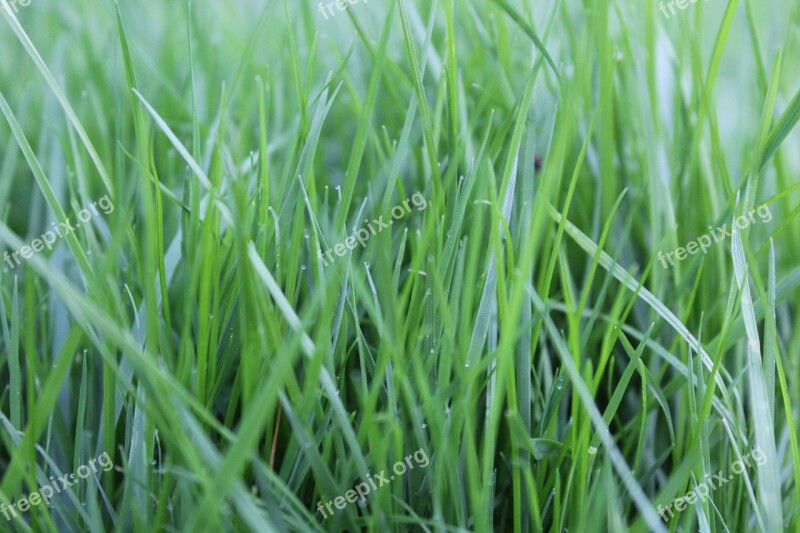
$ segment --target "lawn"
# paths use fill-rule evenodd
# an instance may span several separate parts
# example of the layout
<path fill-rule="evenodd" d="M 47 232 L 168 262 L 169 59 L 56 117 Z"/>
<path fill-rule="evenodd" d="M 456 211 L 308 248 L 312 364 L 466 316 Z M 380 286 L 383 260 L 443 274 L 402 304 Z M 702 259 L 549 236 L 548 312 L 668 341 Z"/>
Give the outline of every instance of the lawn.
<path fill-rule="evenodd" d="M 174 2 L 0 0 L 0 531 L 263 532 L 349 531 L 501 532 L 800 531 L 800 183 L 800 4 L 781 0 L 390 0 Z"/>

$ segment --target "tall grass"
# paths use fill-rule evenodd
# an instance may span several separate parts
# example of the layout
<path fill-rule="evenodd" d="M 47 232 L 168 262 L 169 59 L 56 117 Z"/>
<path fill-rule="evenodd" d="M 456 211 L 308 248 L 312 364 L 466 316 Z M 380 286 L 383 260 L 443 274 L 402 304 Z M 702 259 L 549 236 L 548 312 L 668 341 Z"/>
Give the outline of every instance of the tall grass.
<path fill-rule="evenodd" d="M 106 452 L 115 464 L 0 525 L 8 531 L 800 531 L 800 485 L 798 327 L 798 156 L 800 11 L 786 2 L 741 0 L 696 2 L 667 19 L 654 1 L 400 0 L 358 2 L 326 19 L 314 3 L 266 1 L 145 3 L 35 0 L 19 10 L 0 0 L 0 154 L 0 251 L 19 251 L 51 226 L 108 194 L 116 209 L 1 273 L 0 277 L 0 502 L 7 506 Z M 657 259 L 766 202 L 774 216 L 665 269 Z M 428 202 L 325 266 L 320 255 L 418 191 Z M 431 460 L 325 517 L 317 509 L 419 450 Z M 679 512 L 674 503 L 721 471 L 731 479 Z M 730 468 L 756 448 L 767 458 L 733 477 Z"/>

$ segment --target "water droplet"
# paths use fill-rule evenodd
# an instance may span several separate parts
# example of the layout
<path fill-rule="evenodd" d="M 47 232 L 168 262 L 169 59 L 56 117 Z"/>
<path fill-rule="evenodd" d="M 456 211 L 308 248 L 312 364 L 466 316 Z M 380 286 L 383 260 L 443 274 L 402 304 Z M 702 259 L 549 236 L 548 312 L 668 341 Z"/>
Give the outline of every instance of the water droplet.
<path fill-rule="evenodd" d="M 306 265 L 301 265 L 300 269 L 302 270 L 300 271 L 305 271 L 306 269 Z"/>

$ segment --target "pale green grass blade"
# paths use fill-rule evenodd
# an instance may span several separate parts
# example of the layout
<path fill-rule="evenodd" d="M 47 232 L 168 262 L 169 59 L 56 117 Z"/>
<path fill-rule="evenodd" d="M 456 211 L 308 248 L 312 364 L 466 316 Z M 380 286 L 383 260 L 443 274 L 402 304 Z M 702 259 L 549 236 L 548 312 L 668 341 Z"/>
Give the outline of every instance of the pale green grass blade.
<path fill-rule="evenodd" d="M 749 285 L 748 266 L 744 254 L 742 238 L 737 226 L 733 228 L 733 261 L 737 284 L 742 287 L 741 300 L 741 308 L 747 334 L 748 367 L 747 371 L 750 395 L 750 411 L 755 434 L 755 442 L 767 457 L 773 459 L 760 466 L 757 478 L 758 484 L 758 499 L 764 521 L 765 531 L 782 531 L 784 524 L 783 517 L 781 484 L 778 466 L 774 422 L 766 387 L 765 370 L 761 354 L 761 345 Z"/>

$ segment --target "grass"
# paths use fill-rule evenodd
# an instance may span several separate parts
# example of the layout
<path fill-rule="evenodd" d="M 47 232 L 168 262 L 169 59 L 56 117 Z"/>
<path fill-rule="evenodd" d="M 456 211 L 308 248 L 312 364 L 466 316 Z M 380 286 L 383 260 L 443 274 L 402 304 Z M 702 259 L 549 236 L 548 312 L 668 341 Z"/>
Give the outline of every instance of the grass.
<path fill-rule="evenodd" d="M 359 3 L 326 19 L 313 3 L 244 0 L 234 3 L 33 2 L 25 8 L 0 0 L 0 244 L 11 253 L 107 194 L 114 212 L 93 220 L 0 275 L 0 444 L 0 511 L 106 453 L 112 462 L 42 504 L 0 521 L 2 531 L 800 531 L 800 449 L 796 424 L 800 392 L 798 292 L 800 288 L 797 123 L 800 119 L 799 8 L 777 0 L 700 1 L 666 19 L 655 1 L 399 0 Z M 657 258 L 766 203 L 773 218 L 732 232 L 732 237 L 665 269 Z M 326 266 L 320 255 L 418 192 L 427 202 Z M 429 460 L 325 517 L 317 508 L 421 451 Z M 720 472 L 731 479 L 679 512 L 674 503 Z M 731 474 L 757 448 L 766 460 Z"/>

